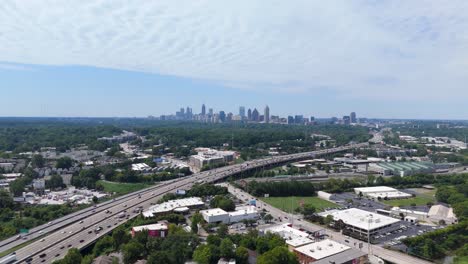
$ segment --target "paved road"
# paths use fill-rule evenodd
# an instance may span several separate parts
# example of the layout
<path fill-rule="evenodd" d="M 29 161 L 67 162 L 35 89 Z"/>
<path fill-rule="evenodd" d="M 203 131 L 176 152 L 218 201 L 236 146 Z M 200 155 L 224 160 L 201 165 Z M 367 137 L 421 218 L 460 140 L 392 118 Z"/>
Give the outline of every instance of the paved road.
<path fill-rule="evenodd" d="M 296 215 L 292 215 L 285 212 L 259 200 L 257 200 L 257 206 L 260 210 L 264 209 L 268 211 L 275 219 L 280 218 L 293 224 L 293 226 L 312 232 L 323 230 L 324 227 L 302 220 L 300 216 Z M 415 264 L 429 264 L 430 262 L 398 252 L 385 249 L 383 247 L 372 245 L 371 250 L 373 254 L 385 260 L 395 263 L 408 264 L 408 263 Z M 358 246 L 362 241 L 346 237 L 340 233 L 326 228 L 326 232 L 330 238 L 336 241 L 358 249 Z M 229 192 L 242 200 L 249 199 L 247 200 L 256 199 L 256 198 L 245 192 L 227 183 L 222 183 L 221 185 L 228 187 Z M 362 252 L 368 253 L 368 248 L 365 242 L 365 246 L 359 250 L 364 251 Z M 347 239 L 349 243 L 345 242 Z"/>
<path fill-rule="evenodd" d="M 116 199 L 94 209 L 92 208 L 83 210 L 72 215 L 64 221 L 57 220 L 49 226 L 39 228 L 43 233 L 34 233 L 39 231 L 35 230 L 33 234 L 44 237 L 16 251 L 16 255 L 19 263 L 27 262 L 34 263 L 50 263 L 57 259 L 63 258 L 69 248 L 76 248 L 81 249 L 93 243 L 100 237 L 108 233 L 121 224 L 138 215 L 132 211 L 138 207 L 148 208 L 150 204 L 156 202 L 166 193 L 173 192 L 178 189 L 190 189 L 194 184 L 201 183 L 213 183 L 248 170 L 260 168 L 291 161 L 295 161 L 314 157 L 327 154 L 345 151 L 355 148 L 368 146 L 366 143 L 362 143 L 330 149 L 294 154 L 266 158 L 250 161 L 240 164 L 228 166 L 195 174 L 188 177 L 171 181 L 137 192 L 127 195 L 121 199 Z M 94 231 L 100 227 L 104 229 L 96 234 Z M 0 242 L 0 244 L 6 245 L 9 242 Z M 118 217 L 122 214 L 126 214 L 124 218 Z M 67 223 L 65 226 L 63 222 Z"/>

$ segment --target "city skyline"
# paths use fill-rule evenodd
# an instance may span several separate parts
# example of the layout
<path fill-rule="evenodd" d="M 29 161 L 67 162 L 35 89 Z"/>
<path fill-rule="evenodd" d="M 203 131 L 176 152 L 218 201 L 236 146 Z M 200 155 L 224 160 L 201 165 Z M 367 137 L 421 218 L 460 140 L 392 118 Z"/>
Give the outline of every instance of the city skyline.
<path fill-rule="evenodd" d="M 339 116 L 352 110 L 365 116 L 379 118 L 468 119 L 464 98 L 468 97 L 466 63 L 468 24 L 464 18 L 468 7 L 466 0 L 440 4 L 431 4 L 403 1 L 353 1 L 336 3 L 320 1 L 299 1 L 294 5 L 285 2 L 272 5 L 267 1 L 222 4 L 210 2 L 175 4 L 171 1 L 135 1 L 131 6 L 118 1 L 111 3 L 96 3 L 44 1 L 37 2 L 6 0 L 0 13 L 0 88 L 2 93 L 1 116 L 118 116 L 125 117 L 159 115 L 177 105 L 209 103 L 216 108 L 228 108 L 234 113 L 237 101 L 247 105 L 268 105 L 282 115 L 300 112 L 318 117 Z"/>

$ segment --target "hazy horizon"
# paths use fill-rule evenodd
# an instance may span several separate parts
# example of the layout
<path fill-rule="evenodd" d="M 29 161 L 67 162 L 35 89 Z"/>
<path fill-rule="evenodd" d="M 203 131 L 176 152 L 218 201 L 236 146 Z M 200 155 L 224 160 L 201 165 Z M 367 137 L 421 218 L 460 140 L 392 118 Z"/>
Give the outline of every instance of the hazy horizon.
<path fill-rule="evenodd" d="M 454 1 L 441 3 L 432 1 L 350 1 L 335 3 L 319 1 L 276 2 L 266 1 L 248 2 L 176 1 L 135 1 L 130 5 L 123 1 L 103 2 L 18 1 L 6 0 L 0 8 L 0 87 L 2 94 L 0 116 L 73 116 L 140 117 L 174 113 L 178 108 L 189 106 L 198 114 L 203 103 L 209 108 L 237 113 L 239 105 L 262 110 L 266 104 L 270 106 L 271 114 L 283 116 L 298 114 L 319 117 L 341 117 L 355 111 L 359 117 L 407 119 L 468 119 L 468 109 L 464 106 L 468 93 L 467 51 L 468 45 L 468 1 Z"/>

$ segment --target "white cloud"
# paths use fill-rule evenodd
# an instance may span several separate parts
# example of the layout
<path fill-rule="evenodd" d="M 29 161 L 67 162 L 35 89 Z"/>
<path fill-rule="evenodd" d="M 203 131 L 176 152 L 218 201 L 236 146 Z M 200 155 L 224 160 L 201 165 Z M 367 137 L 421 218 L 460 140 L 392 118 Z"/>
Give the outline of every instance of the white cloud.
<path fill-rule="evenodd" d="M 346 1 L 298 0 L 294 1 L 266 0 L 215 1 L 191 0 L 150 1 L 146 0 L 123 1 L 64 1 L 58 0 L 42 1 L 4 0 L 0 6 L 0 61 L 30 64 L 65 65 L 83 65 L 141 71 L 210 80 L 245 89 L 270 89 L 274 91 L 301 93 L 327 89 L 337 91 L 341 96 L 404 99 L 458 99 L 468 95 L 466 84 L 468 80 L 468 2 L 460 0 L 446 1 L 431 0 L 411 1 Z"/>

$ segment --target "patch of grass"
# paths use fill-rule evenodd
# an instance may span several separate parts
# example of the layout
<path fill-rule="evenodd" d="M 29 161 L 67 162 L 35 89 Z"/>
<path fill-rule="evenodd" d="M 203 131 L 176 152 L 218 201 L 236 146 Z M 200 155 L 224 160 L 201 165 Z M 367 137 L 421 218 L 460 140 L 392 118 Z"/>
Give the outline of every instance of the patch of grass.
<path fill-rule="evenodd" d="M 16 246 L 10 249 L 0 253 L 0 258 L 2 258 L 22 248 L 32 243 L 38 239 L 38 238 L 26 242 Z"/>
<path fill-rule="evenodd" d="M 152 186 L 144 183 L 120 183 L 116 182 L 102 181 L 102 180 L 97 182 L 98 184 L 103 186 L 105 192 L 111 193 L 115 193 L 118 195 L 122 195 L 140 190 Z"/>
<path fill-rule="evenodd" d="M 277 197 L 259 198 L 263 201 L 269 204 L 286 212 L 294 212 L 295 209 L 299 207 L 301 203 L 306 204 L 312 204 L 318 211 L 322 211 L 324 208 L 331 207 L 338 207 L 338 205 L 328 201 L 321 199 L 317 197 L 301 197 L 294 196 L 290 197 Z"/>
<path fill-rule="evenodd" d="M 460 257 L 456 257 L 454 260 L 454 264 L 468 264 L 468 256 L 464 256 Z"/>
<path fill-rule="evenodd" d="M 418 206 L 425 205 L 429 202 L 430 202 L 434 203 L 435 201 L 434 197 L 423 195 L 419 195 L 417 196 L 412 198 L 395 200 L 389 200 L 385 201 L 385 200 L 380 201 L 387 205 L 400 207 L 403 206 L 410 206 L 414 204 Z"/>

